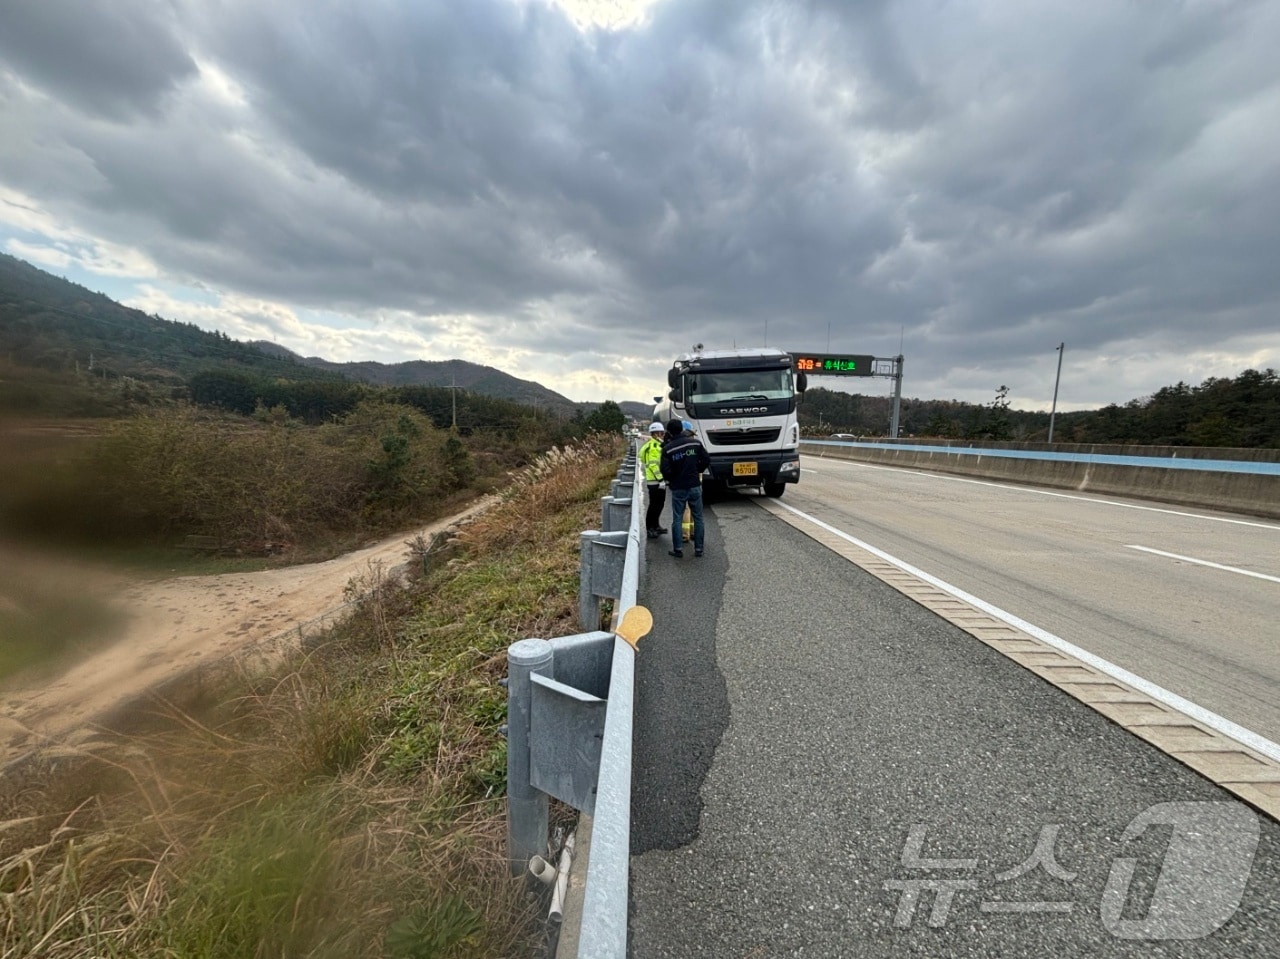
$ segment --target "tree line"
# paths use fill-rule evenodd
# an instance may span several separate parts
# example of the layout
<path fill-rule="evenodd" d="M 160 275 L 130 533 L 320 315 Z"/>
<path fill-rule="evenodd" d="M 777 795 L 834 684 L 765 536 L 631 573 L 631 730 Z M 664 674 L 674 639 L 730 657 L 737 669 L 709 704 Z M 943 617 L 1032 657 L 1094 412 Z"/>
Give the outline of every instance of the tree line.
<path fill-rule="evenodd" d="M 7 533 L 66 542 L 173 544 L 194 533 L 211 539 L 223 550 L 252 554 L 306 548 L 399 529 L 438 515 L 452 504 L 503 486 L 508 476 L 554 446 L 568 446 L 589 432 L 605 432 L 595 420 L 610 413 L 603 407 L 575 420 L 540 421 L 524 408 L 484 398 L 474 411 L 460 402 L 459 412 L 477 413 L 476 429 L 467 434 L 452 429 L 450 403 L 425 388 L 384 389 L 364 388 L 345 395 L 356 403 L 327 405 L 325 421 L 310 425 L 290 414 L 285 404 L 296 399 L 287 392 L 271 397 L 282 402 L 267 408 L 257 396 L 251 413 L 175 402 L 106 422 L 101 433 L 65 443 L 50 455 L 13 466 L 0 489 L 0 528 Z M 498 414 L 523 416 L 527 430 L 512 429 Z"/>
<path fill-rule="evenodd" d="M 1059 412 L 1054 421 L 1054 442 L 1256 448 L 1280 448 L 1280 377 L 1275 370 L 1246 370 L 1235 377 L 1209 378 L 1196 387 L 1182 381 L 1122 405 L 1111 404 L 1098 410 Z M 1000 386 L 989 404 L 975 404 L 952 400 L 902 399 L 899 426 L 901 436 L 1042 442 L 1048 439 L 1050 413 L 1011 409 L 1007 388 Z M 887 436 L 892 414 L 892 399 L 811 388 L 800 406 L 801 426 L 808 435 L 824 435 L 836 432 L 870 436 Z"/>

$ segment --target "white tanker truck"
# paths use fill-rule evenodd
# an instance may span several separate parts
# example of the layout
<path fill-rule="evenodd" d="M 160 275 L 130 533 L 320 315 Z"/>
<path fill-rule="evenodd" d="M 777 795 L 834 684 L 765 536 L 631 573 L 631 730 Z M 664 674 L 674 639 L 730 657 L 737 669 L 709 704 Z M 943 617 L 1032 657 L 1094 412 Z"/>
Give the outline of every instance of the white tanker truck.
<path fill-rule="evenodd" d="M 712 351 L 699 350 L 678 356 L 668 374 L 669 392 L 665 400 L 659 398 L 653 414 L 655 421 L 665 423 L 672 419 L 689 420 L 710 456 L 711 465 L 708 471 L 711 481 L 735 488 L 759 488 L 766 496 L 781 497 L 787 484 L 800 481 L 799 432 L 797 405 L 807 385 L 805 373 L 794 371 L 790 353 L 770 348 Z"/>

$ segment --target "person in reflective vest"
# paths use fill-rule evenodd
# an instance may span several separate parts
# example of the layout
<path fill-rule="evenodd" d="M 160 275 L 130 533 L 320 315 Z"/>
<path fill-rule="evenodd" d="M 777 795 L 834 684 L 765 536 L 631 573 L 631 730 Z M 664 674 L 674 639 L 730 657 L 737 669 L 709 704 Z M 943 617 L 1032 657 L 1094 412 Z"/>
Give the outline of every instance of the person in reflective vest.
<path fill-rule="evenodd" d="M 661 423 L 654 422 L 649 425 L 649 438 L 639 449 L 638 456 L 642 466 L 649 499 L 646 514 L 646 528 L 648 538 L 656 538 L 669 531 L 661 525 L 661 518 L 666 499 L 666 486 L 661 472 L 660 461 L 665 431 Z"/>

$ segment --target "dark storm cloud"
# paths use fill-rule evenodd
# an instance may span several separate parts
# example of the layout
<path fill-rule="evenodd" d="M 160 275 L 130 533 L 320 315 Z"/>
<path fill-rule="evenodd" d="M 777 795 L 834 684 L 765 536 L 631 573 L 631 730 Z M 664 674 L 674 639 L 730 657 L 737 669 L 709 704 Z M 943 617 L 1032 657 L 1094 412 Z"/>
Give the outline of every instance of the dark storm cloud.
<path fill-rule="evenodd" d="M 302 0 L 190 0 L 175 9 L 160 4 L 110 5 L 33 4 L 0 15 L 0 49 L 13 76 L 72 105 L 36 102 L 0 72 L 0 104 L 15 136 L 0 148 L 0 179 L 96 233 L 143 249 L 172 274 L 313 309 L 416 312 L 425 330 L 436 314 L 474 314 L 480 332 L 511 345 L 575 354 L 593 337 L 622 354 L 736 342 L 834 349 L 892 355 L 902 342 L 923 390 L 987 390 L 1066 338 L 1077 354 L 1118 352 L 1147 337 L 1187 352 L 1213 348 L 1229 333 L 1247 345 L 1275 330 L 1280 294 L 1271 261 L 1280 240 L 1280 93 L 1273 65 L 1280 23 L 1275 4 L 1205 0 L 1152 4 L 902 0 L 666 0 L 642 30 L 581 32 L 555 6 L 512 0 L 381 0 L 323 8 Z M 107 114 L 113 122 L 86 122 L 83 111 Z"/>
<path fill-rule="evenodd" d="M 0 56 L 35 84 L 76 105 L 81 110 L 119 119 L 141 112 L 154 112 L 162 98 L 195 70 L 195 65 L 176 33 L 169 5 L 157 0 L 11 0 L 0 11 Z"/>
<path fill-rule="evenodd" d="M 765 307 L 805 315 L 826 312 L 844 301 L 857 273 L 900 234 L 893 210 L 868 188 L 828 128 L 841 122 L 835 111 L 818 126 L 791 99 L 824 82 L 820 74 L 799 80 L 754 69 L 763 45 L 802 46 L 824 28 L 793 13 L 761 28 L 747 4 L 688 4 L 667 8 L 651 33 L 585 38 L 554 10 L 479 0 L 460 13 L 455 5 L 393 5 L 327 19 L 322 32 L 286 4 L 246 6 L 242 16 L 215 24 L 216 55 L 247 89 L 254 103 L 298 152 L 387 206 L 430 210 L 434 236 L 416 235 L 414 249 L 447 269 L 422 271 L 421 281 L 468 308 L 492 309 L 503 295 L 515 302 L 562 293 L 588 295 L 601 289 L 600 271 L 570 266 L 589 258 L 617 282 L 669 303 L 676 312 L 716 316 Z M 833 67 L 814 56 L 818 74 Z M 447 256 L 444 247 L 466 250 L 465 256 Z M 616 322 L 635 320 L 625 309 Z"/>

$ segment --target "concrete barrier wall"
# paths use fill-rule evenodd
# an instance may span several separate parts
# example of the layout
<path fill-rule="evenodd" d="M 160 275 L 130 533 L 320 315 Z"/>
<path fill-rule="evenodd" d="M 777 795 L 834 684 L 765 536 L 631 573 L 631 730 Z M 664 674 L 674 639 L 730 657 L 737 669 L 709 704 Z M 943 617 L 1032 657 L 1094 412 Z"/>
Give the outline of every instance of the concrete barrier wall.
<path fill-rule="evenodd" d="M 1280 450 L 1246 451 L 1140 447 L 1080 447 L 1070 452 L 1057 452 L 1041 444 L 948 444 L 944 441 L 930 441 L 926 444 L 808 440 L 800 443 L 803 455 L 834 458 L 1093 493 L 1148 499 L 1166 503 L 1242 513 L 1280 519 Z M 1227 455 L 1239 452 L 1253 454 L 1249 459 Z"/>
<path fill-rule="evenodd" d="M 973 450 L 1012 453 L 1047 453 L 1057 457 L 1120 456 L 1143 459 L 1178 460 L 1194 459 L 1248 463 L 1280 463 L 1280 449 L 1171 446 L 1124 444 L 1081 444 L 927 438 L 846 437 L 841 442 L 855 441 L 866 446 L 882 446 L 953 449 L 958 451 Z M 811 442 L 820 443 L 837 441 L 829 438 Z"/>

